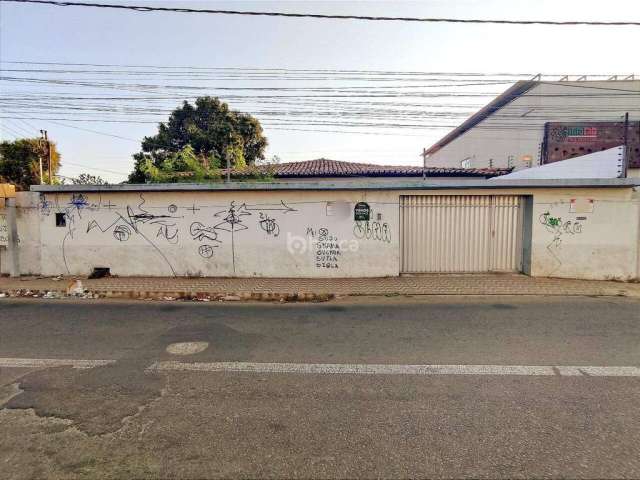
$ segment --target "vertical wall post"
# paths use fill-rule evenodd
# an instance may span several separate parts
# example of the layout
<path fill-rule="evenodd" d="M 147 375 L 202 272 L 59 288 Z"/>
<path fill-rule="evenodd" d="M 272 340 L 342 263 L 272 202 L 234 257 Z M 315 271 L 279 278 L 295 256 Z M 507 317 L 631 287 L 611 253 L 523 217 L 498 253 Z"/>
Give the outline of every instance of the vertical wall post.
<path fill-rule="evenodd" d="M 532 270 L 532 254 L 533 232 L 533 195 L 528 195 L 523 197 L 522 198 L 522 254 L 521 271 L 526 275 L 531 276 Z"/>
<path fill-rule="evenodd" d="M 19 244 L 17 228 L 17 213 L 16 198 L 7 198 L 6 201 L 7 221 L 8 233 L 8 241 L 7 250 L 9 266 L 9 272 L 11 277 L 20 277 L 19 258 Z"/>
<path fill-rule="evenodd" d="M 629 114 L 627 111 L 624 118 L 624 157 L 622 178 L 627 178 L 628 173 L 629 159 L 629 155 L 630 151 L 628 143 L 629 121 Z"/>

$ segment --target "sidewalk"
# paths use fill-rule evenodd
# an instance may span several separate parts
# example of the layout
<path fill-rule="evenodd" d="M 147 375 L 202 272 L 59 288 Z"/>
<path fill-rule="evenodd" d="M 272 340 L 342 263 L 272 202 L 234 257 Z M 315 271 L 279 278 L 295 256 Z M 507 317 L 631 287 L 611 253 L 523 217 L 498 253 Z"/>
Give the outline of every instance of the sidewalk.
<path fill-rule="evenodd" d="M 640 298 L 640 284 L 605 281 L 594 281 L 546 278 L 536 278 L 515 274 L 457 274 L 439 275 L 427 275 L 380 278 L 301 279 L 285 278 L 207 278 L 111 277 L 90 280 L 81 277 L 82 286 L 89 297 L 174 299 L 185 298 L 236 300 L 326 300 L 336 296 L 373 295 L 532 295 L 628 296 Z M 62 278 L 57 281 L 51 278 L 31 277 L 14 278 L 0 277 L 0 291 L 8 295 L 41 296 L 49 292 L 48 296 L 64 296 L 77 277 Z"/>

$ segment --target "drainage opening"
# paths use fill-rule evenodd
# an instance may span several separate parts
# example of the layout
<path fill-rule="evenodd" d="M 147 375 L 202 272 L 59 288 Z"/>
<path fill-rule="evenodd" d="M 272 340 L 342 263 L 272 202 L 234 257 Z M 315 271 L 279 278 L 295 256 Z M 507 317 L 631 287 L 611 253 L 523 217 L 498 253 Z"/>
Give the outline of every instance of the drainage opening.
<path fill-rule="evenodd" d="M 94 267 L 92 272 L 89 276 L 88 278 L 91 279 L 101 278 L 106 277 L 111 275 L 110 272 L 110 268 L 104 267 Z"/>

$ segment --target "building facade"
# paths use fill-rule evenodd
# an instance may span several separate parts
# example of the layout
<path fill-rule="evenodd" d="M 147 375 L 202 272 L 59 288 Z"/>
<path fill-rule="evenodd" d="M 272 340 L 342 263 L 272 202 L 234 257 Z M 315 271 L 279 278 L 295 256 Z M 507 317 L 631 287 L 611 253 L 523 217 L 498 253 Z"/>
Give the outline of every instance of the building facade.
<path fill-rule="evenodd" d="M 628 147 L 628 176 L 640 177 L 640 80 L 612 80 L 606 81 L 522 81 L 518 82 L 439 141 L 426 150 L 426 163 L 428 167 L 465 168 L 512 168 L 516 170 L 584 155 L 622 145 L 625 140 L 625 115 L 629 113 L 629 123 L 626 129 Z"/>
<path fill-rule="evenodd" d="M 304 277 L 378 277 L 426 273 L 521 272 L 534 276 L 631 280 L 639 278 L 640 203 L 633 179 L 586 180 L 481 180 L 459 183 L 411 181 L 384 184 L 312 183 L 252 183 L 195 185 L 35 186 L 32 192 L 17 193 L 20 272 L 24 274 L 59 275 L 87 275 L 97 268 L 108 268 L 113 275 L 130 276 Z M 0 249 L 0 272 L 8 272 L 6 249 Z"/>

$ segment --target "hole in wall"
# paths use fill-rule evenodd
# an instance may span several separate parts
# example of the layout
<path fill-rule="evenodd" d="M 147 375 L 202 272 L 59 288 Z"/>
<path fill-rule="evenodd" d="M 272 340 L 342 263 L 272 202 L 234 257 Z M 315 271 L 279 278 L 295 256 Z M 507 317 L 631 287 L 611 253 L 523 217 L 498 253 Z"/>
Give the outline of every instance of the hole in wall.
<path fill-rule="evenodd" d="M 65 227 L 66 225 L 66 218 L 65 213 L 56 213 L 55 216 L 56 227 Z"/>

